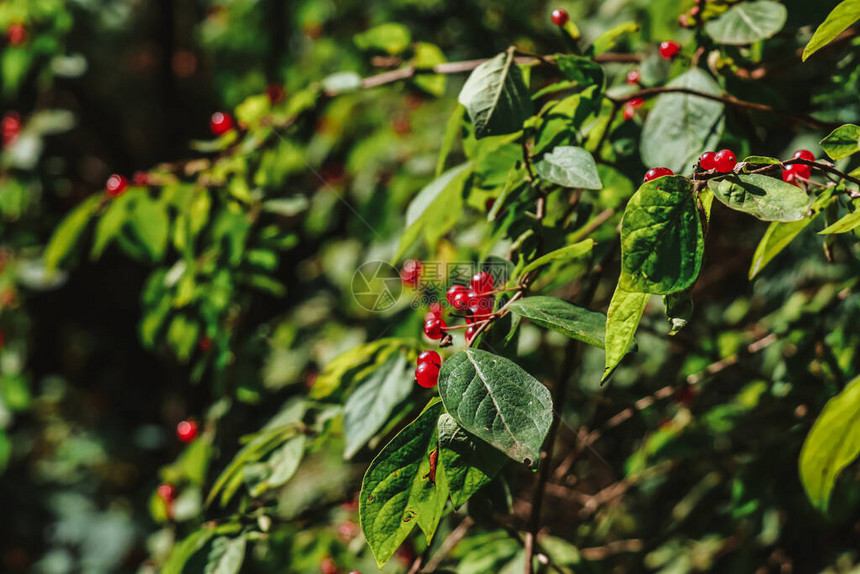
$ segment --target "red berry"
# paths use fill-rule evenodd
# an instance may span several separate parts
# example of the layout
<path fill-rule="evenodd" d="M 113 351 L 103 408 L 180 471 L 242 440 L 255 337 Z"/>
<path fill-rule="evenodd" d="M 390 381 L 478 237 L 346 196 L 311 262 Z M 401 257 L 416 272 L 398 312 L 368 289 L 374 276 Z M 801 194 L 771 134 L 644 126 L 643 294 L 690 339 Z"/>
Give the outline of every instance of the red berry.
<path fill-rule="evenodd" d="M 493 290 L 494 284 L 494 280 L 491 274 L 485 271 L 481 271 L 473 276 L 471 280 L 471 289 L 479 294 L 487 293 Z"/>
<path fill-rule="evenodd" d="M 462 309 L 458 307 L 455 301 L 458 294 L 465 294 L 467 291 L 466 287 L 461 285 L 454 285 L 447 290 L 446 297 L 448 303 L 456 309 L 461 310 L 465 309 L 465 304 Z"/>
<path fill-rule="evenodd" d="M 431 340 L 437 340 L 442 338 L 447 327 L 447 325 L 444 320 L 435 317 L 424 322 L 424 332 Z"/>
<path fill-rule="evenodd" d="M 803 159 L 809 161 L 815 161 L 815 155 L 808 150 L 802 149 L 795 152 L 792 159 Z"/>
<path fill-rule="evenodd" d="M 16 140 L 20 132 L 22 125 L 21 116 L 16 112 L 9 112 L 5 114 L 0 122 L 0 131 L 2 131 L 2 144 L 4 148 Z"/>
<path fill-rule="evenodd" d="M 232 117 L 229 113 L 221 112 L 215 112 L 210 119 L 210 129 L 213 134 L 217 136 L 220 136 L 225 134 L 234 128 L 234 122 Z"/>
<path fill-rule="evenodd" d="M 473 290 L 470 290 L 467 295 L 468 299 L 468 310 L 475 314 L 485 314 L 491 312 L 493 305 L 493 298 L 489 296 L 483 295 Z"/>
<path fill-rule="evenodd" d="M 723 173 L 728 173 L 732 171 L 737 163 L 737 159 L 735 155 L 732 151 L 725 149 L 718 151 L 715 155 L 715 167 L 718 172 Z"/>
<path fill-rule="evenodd" d="M 657 168 L 652 168 L 647 171 L 643 179 L 643 183 L 651 181 L 660 177 L 675 175 L 671 169 L 663 167 L 655 167 Z"/>
<path fill-rule="evenodd" d="M 551 14 L 551 19 L 552 23 L 558 26 L 563 26 L 567 24 L 569 20 L 569 15 L 567 11 L 563 9 L 554 9 Z"/>
<path fill-rule="evenodd" d="M 192 420 L 184 420 L 179 423 L 176 430 L 178 439 L 184 443 L 188 443 L 194 440 L 198 434 L 198 426 L 196 422 Z"/>
<path fill-rule="evenodd" d="M 424 363 L 428 363 L 433 364 L 437 366 L 441 366 L 441 356 L 435 351 L 429 350 L 423 352 L 418 356 L 417 363 L 419 365 Z"/>
<path fill-rule="evenodd" d="M 422 269 L 422 265 L 420 261 L 416 260 L 407 260 L 404 264 L 400 275 L 402 283 L 411 287 L 415 287 L 419 281 Z"/>
<path fill-rule="evenodd" d="M 15 46 L 20 46 L 24 44 L 28 41 L 29 35 L 27 29 L 23 23 L 13 23 L 8 26 L 6 33 L 7 39 L 10 45 Z"/>
<path fill-rule="evenodd" d="M 430 305 L 429 309 L 429 313 L 436 317 L 441 318 L 443 312 L 441 304 L 439 302 L 435 302 Z"/>
<path fill-rule="evenodd" d="M 671 60 L 680 53 L 681 47 L 677 42 L 671 41 L 665 41 L 660 44 L 659 49 L 659 53 L 661 57 L 667 60 Z"/>
<path fill-rule="evenodd" d="M 124 193 L 128 187 L 128 181 L 126 177 L 117 174 L 113 174 L 108 179 L 105 185 L 106 194 L 110 197 L 117 197 Z"/>
<path fill-rule="evenodd" d="M 641 81 L 641 72 L 637 69 L 629 71 L 626 77 L 626 83 L 630 85 L 639 85 Z"/>
<path fill-rule="evenodd" d="M 782 173 L 782 180 L 793 185 L 799 186 L 798 180 L 807 180 L 811 175 L 811 167 L 801 164 L 792 164 L 785 167 Z"/>
<path fill-rule="evenodd" d="M 167 483 L 163 483 L 158 486 L 157 491 L 158 496 L 167 503 L 171 503 L 176 497 L 177 492 L 176 488 L 173 484 Z"/>
<path fill-rule="evenodd" d="M 640 98 L 637 98 L 630 100 L 625 104 L 623 116 L 625 121 L 632 119 L 635 115 L 637 109 L 641 107 L 644 103 L 644 99 Z"/>
<path fill-rule="evenodd" d="M 464 289 L 463 291 L 459 292 L 455 295 L 453 305 L 456 310 L 461 311 L 466 311 L 469 306 L 469 297 L 468 292 Z"/>
<path fill-rule="evenodd" d="M 432 388 L 438 384 L 439 366 L 431 363 L 421 363 L 416 367 L 415 376 L 416 381 L 421 387 L 428 388 Z"/>
<path fill-rule="evenodd" d="M 149 185 L 149 173 L 138 171 L 133 174 L 132 180 L 134 185 L 141 186 L 145 186 Z"/>
<path fill-rule="evenodd" d="M 703 153 L 699 161 L 700 166 L 703 170 L 708 171 L 716 168 L 716 153 L 711 151 Z"/>
<path fill-rule="evenodd" d="M 321 574 L 338 574 L 338 570 L 337 566 L 332 557 L 326 556 L 320 564 L 320 570 Z"/>
<path fill-rule="evenodd" d="M 467 344 L 471 343 L 471 342 L 475 336 L 477 329 L 474 325 L 471 325 L 466 329 L 465 334 L 465 339 Z"/>
<path fill-rule="evenodd" d="M 271 104 L 276 104 L 284 100 L 285 94 L 284 87 L 278 84 L 273 83 L 266 86 L 266 93 L 269 99 Z"/>

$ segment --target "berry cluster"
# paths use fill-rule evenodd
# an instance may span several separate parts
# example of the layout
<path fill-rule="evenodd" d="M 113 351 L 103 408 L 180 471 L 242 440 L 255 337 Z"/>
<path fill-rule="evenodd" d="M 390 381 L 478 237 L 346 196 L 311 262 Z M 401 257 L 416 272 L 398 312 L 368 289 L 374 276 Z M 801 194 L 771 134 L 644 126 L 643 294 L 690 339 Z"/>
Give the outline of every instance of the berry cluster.
<path fill-rule="evenodd" d="M 699 162 L 700 167 L 705 171 L 709 171 L 713 170 L 719 173 L 729 173 L 734 169 L 737 163 L 737 159 L 735 155 L 731 150 L 724 149 L 717 152 L 706 152 L 700 157 Z"/>
<path fill-rule="evenodd" d="M 2 146 L 6 147 L 13 143 L 19 136 L 22 126 L 22 121 L 20 115 L 16 112 L 12 111 L 5 114 L 0 122 L 0 132 L 2 132 Z"/>
<path fill-rule="evenodd" d="M 427 388 L 431 388 L 437 385 L 438 381 L 439 372 L 441 365 L 441 357 L 436 351 L 429 350 L 421 353 L 418 358 L 415 373 L 416 382 L 422 387 Z"/>
<path fill-rule="evenodd" d="M 782 172 L 782 179 L 787 183 L 797 186 L 799 185 L 798 180 L 805 181 L 811 177 L 811 167 L 805 164 L 795 163 L 785 167 Z M 809 161 L 815 161 L 815 155 L 811 152 L 807 150 L 798 150 L 793 155 L 793 159 L 801 159 Z"/>
<path fill-rule="evenodd" d="M 417 260 L 407 260 L 404 264 L 400 274 L 401 282 L 410 287 L 416 287 L 420 279 L 422 268 L 421 262 Z"/>

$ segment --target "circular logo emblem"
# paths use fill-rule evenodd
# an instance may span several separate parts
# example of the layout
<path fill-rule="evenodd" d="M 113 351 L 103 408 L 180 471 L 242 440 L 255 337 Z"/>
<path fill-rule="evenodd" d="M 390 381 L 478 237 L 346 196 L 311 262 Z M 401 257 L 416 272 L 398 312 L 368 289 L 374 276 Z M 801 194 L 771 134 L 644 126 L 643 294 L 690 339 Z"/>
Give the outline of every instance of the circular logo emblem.
<path fill-rule="evenodd" d="M 369 311 L 376 312 L 386 311 L 395 305 L 401 294 L 402 286 L 399 272 L 395 267 L 386 262 L 380 261 L 372 261 L 362 264 L 356 271 L 352 280 L 352 293 L 355 300 L 361 307 Z"/>

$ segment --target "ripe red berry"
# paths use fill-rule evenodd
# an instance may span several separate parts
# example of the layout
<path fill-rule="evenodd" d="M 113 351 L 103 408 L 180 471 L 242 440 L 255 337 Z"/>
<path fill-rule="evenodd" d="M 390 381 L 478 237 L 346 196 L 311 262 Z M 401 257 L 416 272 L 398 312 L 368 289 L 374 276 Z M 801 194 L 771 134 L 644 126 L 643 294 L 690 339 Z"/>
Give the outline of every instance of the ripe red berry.
<path fill-rule="evenodd" d="M 632 119 L 635 115 L 637 109 L 641 107 L 644 103 L 644 99 L 640 98 L 636 98 L 626 102 L 624 109 L 623 116 L 625 121 Z"/>
<path fill-rule="evenodd" d="M 132 180 L 135 186 L 145 186 L 149 185 L 149 174 L 142 171 L 138 171 L 133 174 Z"/>
<path fill-rule="evenodd" d="M 465 291 L 458 292 L 454 298 L 453 306 L 456 310 L 460 311 L 464 311 L 468 310 L 469 304 L 469 298 L 468 291 L 464 290 Z"/>
<path fill-rule="evenodd" d="M 479 294 L 487 293 L 493 290 L 494 284 L 494 280 L 491 274 L 485 271 L 481 271 L 473 276 L 471 280 L 471 289 Z"/>
<path fill-rule="evenodd" d="M 105 185 L 106 194 L 110 197 L 114 198 L 123 194 L 128 187 L 128 181 L 126 177 L 117 174 L 113 174 L 108 179 Z"/>
<path fill-rule="evenodd" d="M 647 171 L 643 179 L 643 183 L 651 181 L 660 177 L 675 175 L 671 169 L 663 167 L 655 167 L 657 168 L 652 168 Z"/>
<path fill-rule="evenodd" d="M 659 53 L 661 57 L 667 60 L 671 60 L 680 53 L 681 47 L 677 42 L 671 41 L 665 41 L 660 44 L 659 49 Z"/>
<path fill-rule="evenodd" d="M 430 305 L 429 309 L 429 313 L 436 317 L 441 318 L 443 312 L 441 304 L 439 302 L 435 302 Z"/>
<path fill-rule="evenodd" d="M 158 496 L 167 503 L 171 503 L 175 500 L 177 492 L 176 488 L 173 484 L 167 483 L 163 483 L 158 486 L 157 491 Z"/>
<path fill-rule="evenodd" d="M 475 336 L 477 329 L 474 325 L 471 325 L 466 329 L 465 334 L 465 339 L 467 344 L 471 343 Z"/>
<path fill-rule="evenodd" d="M 716 152 L 709 151 L 702 154 L 699 161 L 700 166 L 703 170 L 708 171 L 716 168 Z"/>
<path fill-rule="evenodd" d="M 234 128 L 234 121 L 232 117 L 229 113 L 219 111 L 211 115 L 210 122 L 210 129 L 213 134 L 217 136 L 222 136 Z"/>
<path fill-rule="evenodd" d="M 641 72 L 637 69 L 629 71 L 626 77 L 626 83 L 630 85 L 639 85 L 641 81 Z"/>
<path fill-rule="evenodd" d="M 551 22 L 557 26 L 563 26 L 567 24 L 569 20 L 569 15 L 567 11 L 563 9 L 554 9 L 551 14 Z"/>
<path fill-rule="evenodd" d="M 419 365 L 424 363 L 428 363 L 433 364 L 437 366 L 441 366 L 441 356 L 435 351 L 429 350 L 423 352 L 418 356 L 417 363 Z"/>
<path fill-rule="evenodd" d="M 194 440 L 198 434 L 198 426 L 196 422 L 192 420 L 185 420 L 178 423 L 176 431 L 178 440 L 184 443 L 188 443 Z"/>
<path fill-rule="evenodd" d="M 471 289 L 467 294 L 469 311 L 475 314 L 486 314 L 492 311 L 493 303 L 493 298 L 490 296 L 483 295 Z"/>
<path fill-rule="evenodd" d="M 321 574 L 338 574 L 338 569 L 336 564 L 332 557 L 326 556 L 320 564 L 320 570 Z"/>
<path fill-rule="evenodd" d="M 782 180 L 793 185 L 799 186 L 799 180 L 807 180 L 811 175 L 811 167 L 801 164 L 792 164 L 785 167 L 782 173 Z"/>
<path fill-rule="evenodd" d="M 421 363 L 416 367 L 415 376 L 416 381 L 421 387 L 428 388 L 432 388 L 438 384 L 439 366 L 431 363 Z"/>
<path fill-rule="evenodd" d="M 793 154 L 793 159 L 803 159 L 809 161 L 815 161 L 815 155 L 809 150 L 802 149 L 797 151 Z"/>
<path fill-rule="evenodd" d="M 424 332 L 430 339 L 435 340 L 441 339 L 444 335 L 447 325 L 444 320 L 435 317 L 424 322 Z"/>
<path fill-rule="evenodd" d="M 422 269 L 422 265 L 420 261 L 416 260 L 407 260 L 404 264 L 400 274 L 402 283 L 411 287 L 415 287 L 419 281 Z"/>
<path fill-rule="evenodd" d="M 22 125 L 21 116 L 15 111 L 6 113 L 0 122 L 0 131 L 2 131 L 2 144 L 4 148 L 16 140 L 20 133 Z"/>
<path fill-rule="evenodd" d="M 449 288 L 446 294 L 446 298 L 449 304 L 456 309 L 461 310 L 465 309 L 465 304 L 462 309 L 458 307 L 455 301 L 458 294 L 465 294 L 467 291 L 467 287 L 460 285 L 454 285 Z"/>
<path fill-rule="evenodd" d="M 10 45 L 15 46 L 19 46 L 23 45 L 28 41 L 29 35 L 26 27 L 23 23 L 17 22 L 9 25 L 6 32 L 7 39 Z"/>
<path fill-rule="evenodd" d="M 732 171 L 737 163 L 737 159 L 735 155 L 732 151 L 725 149 L 718 151 L 715 155 L 715 167 L 718 172 L 723 173 L 728 173 Z"/>

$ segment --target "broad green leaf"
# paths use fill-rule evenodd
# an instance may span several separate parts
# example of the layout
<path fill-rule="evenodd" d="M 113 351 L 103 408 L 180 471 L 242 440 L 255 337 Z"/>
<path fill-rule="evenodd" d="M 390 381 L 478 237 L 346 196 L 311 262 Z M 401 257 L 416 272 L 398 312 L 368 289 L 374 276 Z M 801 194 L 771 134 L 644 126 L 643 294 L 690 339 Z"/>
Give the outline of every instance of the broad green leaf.
<path fill-rule="evenodd" d="M 391 357 L 384 364 L 377 366 L 368 377 L 361 381 L 349 397 L 344 408 L 344 425 L 345 447 L 344 458 L 350 459 L 386 424 L 393 409 L 408 396 L 413 388 L 411 370 L 404 352 Z"/>
<path fill-rule="evenodd" d="M 748 163 L 760 165 L 777 165 L 782 164 L 780 160 L 772 157 L 752 155 L 745 158 L 743 160 L 744 163 Z"/>
<path fill-rule="evenodd" d="M 175 544 L 161 570 L 162 574 L 182 574 L 188 560 L 198 551 L 203 548 L 206 544 L 215 534 L 215 528 L 205 526 L 202 528 L 192 533 L 179 543 Z"/>
<path fill-rule="evenodd" d="M 670 328 L 669 335 L 675 335 L 686 326 L 693 314 L 694 308 L 693 300 L 691 291 L 689 289 L 681 292 L 671 294 L 664 296 L 664 301 L 666 316 L 669 322 Z"/>
<path fill-rule="evenodd" d="M 446 409 L 459 425 L 469 432 L 491 444 L 516 461 L 531 465 L 538 461 L 541 447 L 551 424 L 553 415 L 551 398 L 548 389 L 512 361 L 485 351 L 467 348 L 451 357 L 443 363 L 439 376 L 439 392 Z"/>
<path fill-rule="evenodd" d="M 853 462 L 860 454 L 860 377 L 853 380 L 837 395 L 828 401 L 812 427 L 802 447 L 799 462 L 801 481 L 812 504 L 823 512 L 827 511 L 831 494 L 838 476 L 844 468 Z"/>
<path fill-rule="evenodd" d="M 597 347 L 604 348 L 605 338 L 606 316 L 600 313 L 576 306 L 561 299 L 545 296 L 534 296 L 515 301 L 508 306 L 510 310 L 520 316 L 526 318 L 539 325 L 561 333 L 567 336 Z"/>
<path fill-rule="evenodd" d="M 272 453 L 266 462 L 247 465 L 245 469 L 244 478 L 253 497 L 258 497 L 268 490 L 280 487 L 288 482 L 297 471 L 304 455 L 307 441 L 307 435 L 299 434 L 289 439 Z"/>
<path fill-rule="evenodd" d="M 668 167 L 676 173 L 685 173 L 690 171 L 703 151 L 716 147 L 723 130 L 724 120 L 724 107 L 722 103 L 687 94 L 669 93 L 658 97 L 644 124 L 640 144 L 640 152 L 644 165 Z M 684 88 L 713 95 L 721 95 L 721 89 L 711 76 L 699 68 L 693 68 L 669 83 L 667 87 Z"/>
<path fill-rule="evenodd" d="M 417 70 L 426 69 L 430 69 L 437 65 L 447 61 L 441 49 L 437 46 L 433 44 L 422 42 L 417 42 L 414 46 L 414 55 L 412 60 L 412 64 Z M 440 74 L 436 74 L 418 73 L 413 79 L 413 83 L 426 92 L 437 97 L 442 97 L 445 93 L 447 82 L 447 76 Z"/>
<path fill-rule="evenodd" d="M 436 401 L 426 408 L 418 418 L 407 426 L 384 447 L 371 463 L 363 479 L 359 503 L 359 514 L 362 531 L 380 568 L 388 561 L 417 523 L 425 534 L 429 542 L 439 522 L 448 494 L 445 472 L 438 472 L 438 445 L 437 422 L 442 412 L 442 405 Z"/>
<path fill-rule="evenodd" d="M 69 256 L 101 202 L 103 198 L 99 195 L 92 195 L 74 208 L 58 226 L 46 247 L 44 253 L 45 268 L 50 271 L 55 269 Z"/>
<path fill-rule="evenodd" d="M 614 293 L 607 313 L 605 346 L 606 350 L 605 368 L 601 383 L 605 382 L 615 370 L 620 362 L 629 351 L 633 345 L 635 334 L 651 294 L 625 291 L 619 283 Z"/>
<path fill-rule="evenodd" d="M 439 464 L 446 475 L 451 499 L 455 509 L 461 507 L 476 492 L 496 476 L 507 460 L 504 454 L 484 441 L 472 435 L 459 426 L 449 414 L 443 412 L 438 421 L 439 453 Z"/>
<path fill-rule="evenodd" d="M 102 214 L 96 225 L 93 243 L 91 250 L 90 257 L 94 260 L 99 258 L 105 249 L 110 243 L 120 232 L 128 217 L 128 212 L 129 198 L 133 198 L 133 192 L 126 192 L 126 193 L 112 200 Z"/>
<path fill-rule="evenodd" d="M 594 41 L 590 49 L 591 54 L 594 56 L 600 55 L 614 48 L 620 38 L 626 35 L 640 31 L 640 26 L 635 22 L 627 22 L 616 26 L 600 34 Z"/>
<path fill-rule="evenodd" d="M 777 255 L 796 237 L 828 206 L 835 200 L 832 187 L 820 195 L 811 206 L 809 216 L 795 222 L 774 222 L 770 224 L 763 237 L 756 248 L 748 275 L 751 280 Z"/>
<path fill-rule="evenodd" d="M 760 220 L 786 222 L 802 220 L 810 209 L 810 199 L 806 192 L 798 187 L 784 182 L 779 179 L 758 174 L 733 175 L 717 180 L 709 180 L 708 184 L 717 199 L 730 208 L 752 215 Z"/>
<path fill-rule="evenodd" d="M 518 275 L 523 276 L 532 271 L 560 259 L 570 260 L 577 259 L 591 252 L 595 242 L 591 239 L 586 239 L 581 241 L 553 251 L 535 260 L 522 269 Z"/>
<path fill-rule="evenodd" d="M 233 538 L 222 536 L 214 540 L 205 565 L 204 574 L 238 574 L 244 561 L 246 545 L 246 536 L 240 536 Z"/>
<path fill-rule="evenodd" d="M 860 150 L 860 126 L 852 124 L 846 124 L 837 128 L 822 140 L 819 144 L 826 154 L 834 160 L 840 160 L 848 157 Z"/>
<path fill-rule="evenodd" d="M 681 176 L 668 176 L 644 183 L 628 202 L 622 221 L 621 235 L 622 269 L 619 285 L 625 290 L 643 293 L 668 294 L 682 291 L 690 287 L 698 277 L 702 262 L 704 247 L 703 231 L 695 197 L 690 181 Z"/>
<path fill-rule="evenodd" d="M 164 254 L 167 244 L 169 229 L 169 218 L 164 205 L 151 199 L 147 196 L 141 196 L 135 203 L 130 214 L 130 222 L 136 235 L 153 260 L 160 260 Z"/>
<path fill-rule="evenodd" d="M 310 398 L 317 399 L 324 399 L 343 386 L 343 381 L 349 372 L 371 363 L 380 352 L 385 351 L 391 352 L 395 349 L 414 347 L 414 343 L 406 339 L 384 338 L 357 346 L 343 353 L 328 363 L 316 379 L 309 393 Z"/>
<path fill-rule="evenodd" d="M 557 146 L 541 160 L 535 164 L 535 170 L 542 179 L 565 187 L 598 190 L 603 188 L 598 174 L 596 165 L 591 154 L 583 148 L 570 146 Z"/>
<path fill-rule="evenodd" d="M 802 57 L 804 62 L 814 53 L 834 40 L 844 31 L 857 21 L 860 17 L 860 0 L 844 0 L 831 12 L 825 20 L 818 28 L 804 50 Z"/>
<path fill-rule="evenodd" d="M 823 235 L 840 234 L 850 232 L 860 226 L 860 209 L 843 217 L 823 230 L 818 233 Z"/>
<path fill-rule="evenodd" d="M 605 75 L 602 67 L 597 63 L 590 59 L 578 56 L 564 55 L 560 55 L 556 57 L 556 64 L 561 72 L 570 80 L 578 84 L 580 88 L 593 85 L 597 86 L 601 89 L 603 88 Z"/>
<path fill-rule="evenodd" d="M 473 124 L 476 138 L 513 133 L 522 129 L 523 124 L 533 111 L 532 103 L 521 72 L 514 59 L 513 50 L 508 50 L 480 65 L 470 74 L 459 95 L 458 100 L 466 109 Z"/>
<path fill-rule="evenodd" d="M 462 130 L 463 119 L 466 112 L 465 107 L 459 103 L 447 121 L 444 135 L 437 162 L 435 174 L 437 178 L 441 176 L 444 171 L 447 159 L 453 149 L 458 137 Z"/>
<path fill-rule="evenodd" d="M 411 35 L 408 29 L 403 25 L 396 23 L 385 23 L 358 34 L 354 38 L 354 42 L 357 47 L 362 50 L 377 50 L 386 52 L 391 55 L 396 55 L 406 50 L 411 44 Z"/>
<path fill-rule="evenodd" d="M 782 29 L 787 19 L 787 10 L 782 4 L 769 0 L 758 0 L 736 4 L 718 17 L 707 21 L 705 25 L 705 30 L 718 44 L 733 45 L 742 45 L 754 43 L 772 37 Z"/>
<path fill-rule="evenodd" d="M 406 230 L 403 234 L 395 259 L 400 259 L 405 251 L 423 234 L 430 245 L 434 245 L 439 238 L 450 230 L 460 217 L 463 204 L 462 200 L 463 186 L 471 173 L 472 163 L 464 163 L 447 171 L 422 189 L 409 205 L 406 212 Z"/>

